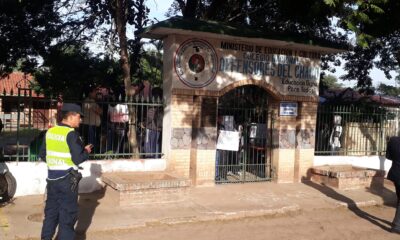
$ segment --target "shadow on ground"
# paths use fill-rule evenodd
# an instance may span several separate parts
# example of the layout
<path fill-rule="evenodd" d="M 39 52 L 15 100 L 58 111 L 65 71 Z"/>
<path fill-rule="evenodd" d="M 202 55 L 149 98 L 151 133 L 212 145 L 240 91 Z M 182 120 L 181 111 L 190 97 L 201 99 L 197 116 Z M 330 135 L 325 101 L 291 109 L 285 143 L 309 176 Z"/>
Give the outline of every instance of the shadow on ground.
<path fill-rule="evenodd" d="M 79 213 L 78 220 L 76 226 L 76 240 L 86 240 L 86 234 L 90 226 L 97 207 L 99 206 L 100 202 L 99 200 L 103 198 L 105 195 L 106 188 L 104 188 L 95 192 L 89 193 L 84 193 L 79 195 Z M 87 178 L 97 178 L 99 171 L 101 174 L 101 165 L 97 164 L 92 164 L 90 169 L 91 175 Z"/>
<path fill-rule="evenodd" d="M 302 181 L 304 184 L 317 190 L 326 195 L 326 196 L 338 201 L 346 204 L 348 209 L 353 212 L 357 216 L 366 220 L 388 232 L 390 231 L 391 224 L 392 223 L 388 221 L 372 215 L 364 211 L 358 207 L 356 202 L 352 199 L 339 193 L 335 190 L 333 188 L 315 183 L 306 178 L 303 178 Z M 376 194 L 380 191 L 376 190 Z M 389 194 L 390 193 L 386 192 L 385 194 Z M 387 191 L 390 191 L 388 188 Z M 389 200 L 386 201 L 389 202 Z"/>

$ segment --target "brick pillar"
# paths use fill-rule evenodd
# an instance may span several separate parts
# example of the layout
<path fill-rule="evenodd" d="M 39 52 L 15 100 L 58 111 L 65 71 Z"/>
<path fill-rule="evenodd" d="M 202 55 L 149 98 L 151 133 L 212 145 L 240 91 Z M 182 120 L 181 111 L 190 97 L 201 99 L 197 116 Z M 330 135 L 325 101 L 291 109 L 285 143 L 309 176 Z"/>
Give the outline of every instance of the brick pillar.
<path fill-rule="evenodd" d="M 300 182 L 302 178 L 307 177 L 307 173 L 309 169 L 313 166 L 314 155 L 315 141 L 315 129 L 316 125 L 318 102 L 300 102 L 299 105 L 298 118 L 296 130 L 296 159 L 294 181 L 296 182 Z"/>
<path fill-rule="evenodd" d="M 274 119 L 272 127 L 272 158 L 273 176 L 278 183 L 289 183 L 293 182 L 294 170 L 296 154 L 295 147 L 296 119 L 296 117 L 290 116 L 279 116 L 279 102 L 274 100 L 271 104 L 271 109 L 273 110 L 273 114 L 272 118 Z"/>
<path fill-rule="evenodd" d="M 190 166 L 190 179 L 192 183 L 196 185 L 197 179 L 197 173 L 198 167 L 197 162 L 198 158 L 197 147 L 196 135 L 198 134 L 197 131 L 200 127 L 200 122 L 201 122 L 200 118 L 201 114 L 201 97 L 197 96 L 196 95 L 193 99 L 193 103 L 192 124 L 192 134 L 191 145 Z"/>
<path fill-rule="evenodd" d="M 215 176 L 216 135 L 217 135 L 216 121 L 217 101 L 215 97 L 196 96 L 181 94 L 173 94 L 164 118 L 164 126 L 169 126 L 171 128 L 165 127 L 163 134 L 163 149 L 166 149 L 167 167 L 167 171 L 172 171 L 181 176 L 190 178 L 193 185 L 213 185 Z"/>
<path fill-rule="evenodd" d="M 315 131 L 318 102 L 298 102 L 298 113 L 297 117 L 293 116 L 279 116 L 279 102 L 277 101 L 271 103 L 271 110 L 275 113 L 272 117 L 273 121 L 272 130 L 272 158 L 273 176 L 278 183 L 284 183 L 299 182 L 302 178 L 307 176 L 308 169 L 313 166 L 315 139 Z"/>
<path fill-rule="evenodd" d="M 216 143 L 217 129 L 216 125 L 217 101 L 216 97 L 207 97 L 203 96 L 201 97 L 195 97 L 194 105 L 195 111 L 194 109 L 193 130 L 192 148 L 191 171 L 191 175 L 192 183 L 196 185 L 214 185 L 215 173 Z"/>
<path fill-rule="evenodd" d="M 192 133 L 193 111 L 193 96 L 189 95 L 180 95 L 176 94 L 171 96 L 171 100 L 169 108 L 170 113 L 166 116 L 170 119 L 170 129 L 166 129 L 169 133 L 169 139 L 166 139 L 162 146 L 168 148 L 167 153 L 168 164 L 167 169 L 183 177 L 189 177 L 189 169 L 190 165 Z M 168 138 L 168 134 L 165 135 Z"/>

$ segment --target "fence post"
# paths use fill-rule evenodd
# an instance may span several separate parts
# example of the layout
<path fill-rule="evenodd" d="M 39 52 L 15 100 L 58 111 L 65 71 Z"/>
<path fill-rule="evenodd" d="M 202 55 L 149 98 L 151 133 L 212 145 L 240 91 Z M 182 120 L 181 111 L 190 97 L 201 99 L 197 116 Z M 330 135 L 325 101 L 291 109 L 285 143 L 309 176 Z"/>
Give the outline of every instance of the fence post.
<path fill-rule="evenodd" d="M 19 162 L 19 142 L 20 144 L 19 140 L 20 124 L 20 90 L 18 87 L 17 104 L 17 145 L 16 149 L 17 153 L 16 156 L 17 154 L 16 158 L 17 157 L 16 161 Z"/>

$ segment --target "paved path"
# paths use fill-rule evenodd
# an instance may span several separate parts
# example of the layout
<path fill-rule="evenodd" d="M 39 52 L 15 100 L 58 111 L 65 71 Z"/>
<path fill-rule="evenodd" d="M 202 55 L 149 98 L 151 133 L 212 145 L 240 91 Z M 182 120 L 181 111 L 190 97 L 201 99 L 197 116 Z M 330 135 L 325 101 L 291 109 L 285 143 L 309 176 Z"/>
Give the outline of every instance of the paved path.
<path fill-rule="evenodd" d="M 118 231 L 95 232 L 78 236 L 77 240 L 82 240 L 86 239 L 95 240 L 129 240 L 133 239 L 148 240 L 157 240 L 161 239 L 166 240 L 184 240 L 188 239 L 193 240 L 215 240 L 219 239 L 240 240 L 246 239 L 259 240 L 290 240 L 294 239 L 299 240 L 353 240 L 357 239 L 368 240 L 395 240 L 400 238 L 400 235 L 394 234 L 388 231 L 389 225 L 394 213 L 394 207 L 378 206 L 362 207 L 356 211 L 345 208 L 329 209 L 320 209 L 313 211 L 299 211 L 288 214 L 281 215 L 243 218 L 235 220 L 198 222 L 167 225 L 152 225 L 151 227 Z"/>
<path fill-rule="evenodd" d="M 396 199 L 393 186 L 387 185 L 377 190 L 368 188 L 364 189 L 341 191 L 310 182 L 289 184 L 261 183 L 218 185 L 211 187 L 194 187 L 190 189 L 184 201 L 172 203 L 162 203 L 144 204 L 125 207 L 119 207 L 114 204 L 106 193 L 81 194 L 80 199 L 80 219 L 77 225 L 78 231 L 90 234 L 98 232 L 139 229 L 157 225 L 166 225 L 223 220 L 232 220 L 253 217 L 278 216 L 305 211 L 317 211 L 329 209 L 337 209 L 379 205 L 386 206 L 393 205 Z M 12 203 L 0 208 L 0 239 L 37 239 L 40 234 L 43 203 L 43 196 L 38 195 L 23 197 L 19 197 Z"/>

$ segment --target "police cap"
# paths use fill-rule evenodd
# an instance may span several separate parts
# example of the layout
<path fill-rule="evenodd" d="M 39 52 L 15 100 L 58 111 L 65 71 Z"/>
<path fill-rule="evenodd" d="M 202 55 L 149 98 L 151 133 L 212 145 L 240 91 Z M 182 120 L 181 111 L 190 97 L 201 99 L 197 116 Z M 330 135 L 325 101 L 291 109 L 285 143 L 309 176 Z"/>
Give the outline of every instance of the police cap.
<path fill-rule="evenodd" d="M 74 112 L 78 113 L 82 116 L 84 116 L 83 114 L 80 106 L 76 104 L 72 103 L 64 103 L 62 107 L 61 111 L 66 112 Z"/>

